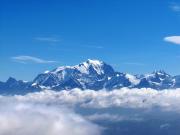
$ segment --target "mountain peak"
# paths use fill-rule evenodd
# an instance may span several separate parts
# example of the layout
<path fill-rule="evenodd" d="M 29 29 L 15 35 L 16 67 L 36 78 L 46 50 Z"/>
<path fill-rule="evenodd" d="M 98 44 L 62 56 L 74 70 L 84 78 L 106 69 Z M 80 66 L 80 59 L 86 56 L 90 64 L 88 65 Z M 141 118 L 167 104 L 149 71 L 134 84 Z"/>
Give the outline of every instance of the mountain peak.
<path fill-rule="evenodd" d="M 155 71 L 151 74 L 155 74 L 153 75 L 158 76 L 162 78 L 168 77 L 172 76 L 170 75 L 163 70 L 157 70 Z"/>
<path fill-rule="evenodd" d="M 106 64 L 102 61 L 89 59 L 88 60 L 77 65 L 73 66 L 61 66 L 57 68 L 52 71 L 54 73 L 56 73 L 63 70 L 68 69 L 72 70 L 74 69 L 78 70 L 82 73 L 88 74 L 90 69 L 91 68 L 92 68 L 96 71 L 97 71 L 98 74 L 101 74 L 103 70 L 102 70 L 104 65 Z"/>
<path fill-rule="evenodd" d="M 86 62 L 86 63 L 96 65 L 101 65 L 105 62 L 99 60 L 93 59 L 88 59 Z"/>
<path fill-rule="evenodd" d="M 10 76 L 6 82 L 8 83 L 15 82 L 17 81 L 15 78 L 11 77 Z"/>
<path fill-rule="evenodd" d="M 92 87 L 96 89 L 96 88 L 92 86 L 97 85 L 101 88 L 103 88 L 103 84 L 107 79 L 107 77 L 113 76 L 115 73 L 114 69 L 109 65 L 102 61 L 89 59 L 88 60 L 77 65 L 73 66 L 62 66 L 55 69 L 51 71 L 40 74 L 35 78 L 33 82 L 38 84 L 42 86 L 49 86 L 58 87 L 62 86 L 63 88 L 66 87 L 71 84 L 73 87 L 78 86 L 80 86 L 84 88 L 85 86 L 88 88 L 92 88 Z"/>
<path fill-rule="evenodd" d="M 156 70 L 152 73 L 155 74 L 168 74 L 163 70 Z"/>

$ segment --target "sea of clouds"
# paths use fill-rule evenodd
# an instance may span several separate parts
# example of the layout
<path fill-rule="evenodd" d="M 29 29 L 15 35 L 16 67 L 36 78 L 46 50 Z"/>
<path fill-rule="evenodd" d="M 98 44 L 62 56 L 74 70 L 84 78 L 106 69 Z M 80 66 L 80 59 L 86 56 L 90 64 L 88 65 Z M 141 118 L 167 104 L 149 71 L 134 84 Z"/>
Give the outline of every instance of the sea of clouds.
<path fill-rule="evenodd" d="M 170 127 L 172 123 L 168 123 L 169 118 L 172 122 L 175 116 L 180 117 L 180 89 L 176 89 L 166 90 L 159 91 L 151 89 L 133 89 L 123 88 L 111 91 L 101 90 L 99 91 L 74 89 L 70 91 L 65 90 L 57 92 L 58 91 L 45 90 L 40 92 L 32 93 L 25 95 L 4 96 L 0 96 L 0 135 L 59 135 L 101 135 L 108 127 L 102 124 L 98 124 L 98 121 L 105 121 L 106 123 L 121 122 L 142 122 L 148 120 L 157 118 L 162 120 L 167 119 L 166 121 L 159 124 L 159 129 L 166 129 Z"/>

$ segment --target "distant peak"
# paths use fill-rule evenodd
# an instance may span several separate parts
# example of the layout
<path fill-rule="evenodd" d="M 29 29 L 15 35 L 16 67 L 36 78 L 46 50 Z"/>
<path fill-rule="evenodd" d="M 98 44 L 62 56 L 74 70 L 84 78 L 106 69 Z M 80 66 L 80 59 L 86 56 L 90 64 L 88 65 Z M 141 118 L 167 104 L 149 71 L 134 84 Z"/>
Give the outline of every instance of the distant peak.
<path fill-rule="evenodd" d="M 149 78 L 154 77 L 152 78 L 157 77 L 163 78 L 170 77 L 172 76 L 170 75 L 163 70 L 156 70 L 154 71 L 150 74 L 146 74 L 145 77 L 147 78 L 151 77 Z"/>
<path fill-rule="evenodd" d="M 155 74 L 168 74 L 163 70 L 156 70 L 152 73 Z"/>
<path fill-rule="evenodd" d="M 9 77 L 7 81 L 5 82 L 9 83 L 11 82 L 15 82 L 18 81 L 14 78 L 13 77 Z"/>
<path fill-rule="evenodd" d="M 81 63 L 77 65 L 71 66 L 62 66 L 55 69 L 47 73 L 56 73 L 60 71 L 66 70 L 67 69 L 74 70 L 74 69 L 78 70 L 82 73 L 88 74 L 90 70 L 94 69 L 98 74 L 100 74 L 104 73 L 104 65 L 106 65 L 105 62 L 99 60 L 93 59 L 88 59 L 88 60 Z"/>
<path fill-rule="evenodd" d="M 92 59 L 88 59 L 86 62 L 89 64 L 100 65 L 104 63 L 105 62 L 99 61 L 101 60 Z"/>
<path fill-rule="evenodd" d="M 11 77 L 9 77 L 7 81 L 10 80 L 17 80 L 15 78 Z"/>

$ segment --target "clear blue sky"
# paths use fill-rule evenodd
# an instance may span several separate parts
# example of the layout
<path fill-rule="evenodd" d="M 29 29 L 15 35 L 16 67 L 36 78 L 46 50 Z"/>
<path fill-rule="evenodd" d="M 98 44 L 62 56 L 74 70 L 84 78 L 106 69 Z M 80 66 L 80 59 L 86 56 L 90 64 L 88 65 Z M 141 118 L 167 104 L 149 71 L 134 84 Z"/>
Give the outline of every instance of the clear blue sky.
<path fill-rule="evenodd" d="M 89 58 L 102 60 L 112 65 L 117 70 L 123 72 L 128 72 L 134 74 L 147 73 L 157 69 L 162 69 L 171 74 L 180 74 L 180 43 L 166 42 L 163 38 L 171 36 L 176 36 L 180 35 L 180 1 L 162 0 L 1 0 L 0 5 L 0 80 L 3 81 L 12 76 L 18 79 L 31 80 L 39 73 L 43 72 L 45 70 L 50 70 L 58 66 L 67 65 L 72 65 L 77 64 Z"/>

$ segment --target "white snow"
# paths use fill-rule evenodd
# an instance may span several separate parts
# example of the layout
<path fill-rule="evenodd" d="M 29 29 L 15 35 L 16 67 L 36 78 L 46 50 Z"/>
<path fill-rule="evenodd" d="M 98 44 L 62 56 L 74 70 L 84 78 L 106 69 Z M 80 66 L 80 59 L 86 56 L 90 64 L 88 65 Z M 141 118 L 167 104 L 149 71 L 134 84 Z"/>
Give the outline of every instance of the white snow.
<path fill-rule="evenodd" d="M 94 65 L 102 65 L 103 62 L 98 60 L 94 60 L 88 59 L 88 61 L 86 61 Z"/>
<path fill-rule="evenodd" d="M 37 84 L 38 83 L 33 83 L 32 86 L 36 86 Z"/>
<path fill-rule="evenodd" d="M 150 83 L 157 85 L 159 85 L 160 87 L 161 83 L 155 82 L 150 81 Z"/>
<path fill-rule="evenodd" d="M 56 73 L 63 70 L 69 68 L 73 68 L 70 66 L 61 66 L 57 68 L 56 67 L 55 71 L 51 72 L 53 73 Z"/>
<path fill-rule="evenodd" d="M 103 62 L 98 60 L 94 60 L 88 59 L 87 63 L 91 63 L 89 64 L 92 65 L 94 69 L 95 69 L 98 74 L 103 74 L 104 73 L 102 69 Z"/>
<path fill-rule="evenodd" d="M 129 74 L 126 74 L 126 78 L 128 78 L 130 82 L 134 84 L 135 85 L 136 85 L 141 81 L 134 76 Z"/>
<path fill-rule="evenodd" d="M 51 71 L 46 70 L 44 73 L 46 74 L 50 72 Z"/>
<path fill-rule="evenodd" d="M 23 80 L 23 83 L 27 83 L 28 81 Z"/>
<path fill-rule="evenodd" d="M 74 68 L 80 71 L 81 73 L 88 74 L 90 72 L 88 71 L 89 65 L 88 64 L 84 62 L 85 63 L 83 63 L 79 65 L 74 66 Z"/>
<path fill-rule="evenodd" d="M 85 74 L 89 74 L 89 71 L 88 70 L 91 65 L 97 73 L 100 74 L 104 73 L 102 69 L 103 62 L 98 60 L 94 60 L 88 59 L 87 61 L 74 66 L 62 66 L 55 69 L 56 70 L 51 73 L 56 73 L 65 69 L 69 69 L 67 68 L 72 69 L 76 69 L 80 71 L 80 72 Z"/>
<path fill-rule="evenodd" d="M 98 74 L 103 74 L 104 73 L 102 69 L 103 62 L 98 60 L 94 60 L 88 59 L 87 61 L 80 64 L 80 67 L 78 64 L 78 68 L 80 72 L 88 74 L 90 72 L 88 70 L 91 65 L 94 69 L 94 71 L 95 69 Z"/>
<path fill-rule="evenodd" d="M 159 72 L 156 73 L 159 75 L 165 75 L 163 73 Z"/>

